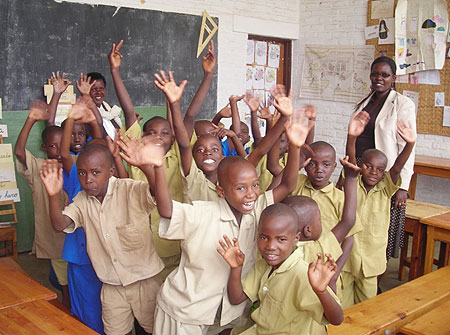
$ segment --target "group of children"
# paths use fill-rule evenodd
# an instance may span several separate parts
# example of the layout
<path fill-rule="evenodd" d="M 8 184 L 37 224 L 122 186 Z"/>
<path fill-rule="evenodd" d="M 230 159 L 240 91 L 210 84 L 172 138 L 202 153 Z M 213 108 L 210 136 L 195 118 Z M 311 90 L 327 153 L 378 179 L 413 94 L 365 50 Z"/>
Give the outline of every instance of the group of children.
<path fill-rule="evenodd" d="M 387 161 L 383 153 L 375 149 L 365 152 L 361 168 L 356 165 L 355 141 L 368 123 L 368 114 L 362 111 L 350 120 L 347 142 L 347 157 L 340 160 L 343 167 L 344 191 L 338 190 L 329 179 L 336 166 L 336 153 L 332 146 L 324 142 L 313 142 L 316 109 L 310 105 L 296 111 L 282 84 L 271 89 L 276 114 L 272 114 L 251 95 L 230 97 L 230 103 L 211 120 L 195 120 L 207 95 L 214 73 L 216 62 L 212 41 L 202 61 L 204 77 L 183 119 L 180 104 L 187 81 L 176 83 L 172 72 L 155 74 L 155 84 L 167 99 L 167 118 L 153 117 L 141 126 L 119 72 L 122 42 L 112 46 L 109 58 L 114 87 L 125 118 L 125 126 L 121 126 L 114 109 L 104 102 L 106 81 L 99 73 L 81 74 L 77 87 L 81 94 L 61 128 L 53 125 L 58 99 L 68 85 L 63 75 L 53 74 L 54 93 L 50 105 L 34 103 L 16 144 L 17 168 L 32 187 L 36 230 L 35 241 L 37 257 L 50 258 L 54 270 L 65 291 L 64 300 L 76 317 L 101 334 L 131 334 L 135 318 L 147 334 L 229 334 L 260 334 L 323 334 L 328 323 L 339 325 L 343 319 L 342 305 L 348 306 L 376 295 L 376 276 L 384 272 L 390 197 L 398 189 L 400 172 L 414 145 L 415 131 L 399 121 L 398 134 L 408 143 L 390 171 L 385 173 Z M 36 159 L 25 147 L 31 127 L 42 119 L 48 124 L 42 135 L 43 148 L 48 160 Z M 249 146 L 249 129 L 239 118 L 237 102 L 244 98 L 251 111 L 251 132 L 255 141 Z M 262 137 L 258 128 L 258 116 L 266 119 L 267 133 Z M 231 116 L 231 129 L 220 126 L 220 119 Z M 299 173 L 304 167 L 307 175 Z"/>

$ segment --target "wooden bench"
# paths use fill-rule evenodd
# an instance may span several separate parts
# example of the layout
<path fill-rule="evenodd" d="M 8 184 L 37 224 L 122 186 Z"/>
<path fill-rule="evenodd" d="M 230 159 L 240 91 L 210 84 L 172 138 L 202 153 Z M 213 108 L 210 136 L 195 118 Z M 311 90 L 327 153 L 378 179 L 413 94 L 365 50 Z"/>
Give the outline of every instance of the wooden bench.
<path fill-rule="evenodd" d="M 422 263 L 423 265 L 422 249 L 425 227 L 420 222 L 420 220 L 433 216 L 445 213 L 450 211 L 450 207 L 412 200 L 408 198 L 406 208 L 405 231 L 403 246 L 400 255 L 398 279 L 402 281 L 405 279 L 405 273 L 406 267 L 409 267 L 409 273 L 408 280 L 410 281 L 422 274 Z M 412 241 L 411 256 L 407 257 L 409 241 L 409 236 L 412 236 Z"/>
<path fill-rule="evenodd" d="M 356 334 L 360 335 L 375 334 L 384 334 L 389 332 L 393 334 L 404 325 L 416 319 L 450 299 L 450 267 L 447 266 L 390 290 L 358 304 L 348 308 L 344 312 L 344 321 L 340 326 L 328 326 L 328 334 L 333 335 L 343 335 Z"/>
<path fill-rule="evenodd" d="M 424 274 L 431 272 L 434 262 L 434 252 L 435 242 L 438 241 L 444 242 L 448 245 L 450 242 L 450 213 L 448 212 L 443 214 L 426 218 L 419 221 L 427 226 L 427 234 L 426 251 L 424 263 Z M 448 258 L 448 253 L 445 253 L 445 258 Z M 448 262 L 443 261 L 444 264 L 440 264 L 441 266 Z"/>
<path fill-rule="evenodd" d="M 437 335 L 450 334 L 450 324 L 448 321 L 448 314 L 450 310 L 450 299 L 447 299 L 444 303 L 408 324 L 404 326 L 400 329 L 399 334 L 406 335 Z"/>

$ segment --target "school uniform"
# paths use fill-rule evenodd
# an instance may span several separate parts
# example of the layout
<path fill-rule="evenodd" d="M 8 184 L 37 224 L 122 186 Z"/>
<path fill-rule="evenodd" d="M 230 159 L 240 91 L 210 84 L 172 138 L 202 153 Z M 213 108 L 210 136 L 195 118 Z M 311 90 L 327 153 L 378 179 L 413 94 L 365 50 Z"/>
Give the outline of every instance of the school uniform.
<path fill-rule="evenodd" d="M 51 223 L 49 209 L 49 201 L 48 194 L 40 178 L 39 172 L 45 159 L 34 157 L 29 151 L 25 149 L 26 166 L 16 159 L 16 166 L 18 173 L 24 177 L 31 189 L 32 193 L 34 212 L 34 223 L 35 227 L 34 238 L 34 245 L 37 258 L 51 259 L 59 285 L 67 285 L 67 263 L 61 260 L 65 236 L 63 232 L 57 232 L 53 227 Z M 62 191 L 59 200 L 60 208 L 63 209 L 68 196 Z"/>
<path fill-rule="evenodd" d="M 354 235 L 354 245 L 349 260 L 344 267 L 342 274 L 344 293 L 344 306 L 347 307 L 375 296 L 377 292 L 377 276 L 383 273 L 386 269 L 386 248 L 388 240 L 388 233 L 390 214 L 390 199 L 400 187 L 401 183 L 401 178 L 394 184 L 389 173 L 390 172 L 386 172 L 382 180 L 378 182 L 368 193 L 365 187 L 361 175 L 358 177 L 357 196 L 357 219 L 361 224 L 363 229 L 359 233 Z"/>
<path fill-rule="evenodd" d="M 243 290 L 252 302 L 260 301 L 258 306 L 251 316 L 256 324 L 241 334 L 300 334 L 318 334 L 317 331 L 313 333 L 311 328 L 313 320 L 322 325 L 319 333 L 326 334 L 325 326 L 329 322 L 325 319 L 323 308 L 318 297 L 314 292 L 309 282 L 308 275 L 308 265 L 303 259 L 304 255 L 301 248 L 296 248 L 292 254 L 276 269 L 271 274 L 272 268 L 262 259 L 258 260 L 254 267 L 245 277 L 242 282 Z M 338 303 L 338 299 L 328 286 L 327 290 Z"/>
<path fill-rule="evenodd" d="M 159 238 L 158 231 L 159 223 L 161 218 L 156 208 L 154 208 L 150 215 L 150 224 L 155 247 L 158 253 L 165 265 L 165 268 L 160 275 L 163 280 L 164 280 L 170 272 L 178 266 L 180 258 L 180 250 L 179 241 L 172 241 Z M 166 180 L 168 185 L 169 193 L 172 199 L 181 202 L 183 201 L 183 193 L 182 189 L 183 185 L 180 170 L 181 157 L 177 143 L 175 142 L 167 153 L 165 154 L 163 164 L 164 164 Z M 143 181 L 147 182 L 145 175 L 140 169 L 134 166 L 128 165 L 129 177 L 135 180 Z M 133 138 L 141 138 L 142 132 L 141 128 L 137 120 L 129 129 L 125 131 L 124 136 L 129 135 Z"/>
<path fill-rule="evenodd" d="M 74 198 L 74 202 L 64 209 L 63 214 L 71 218 L 75 222 L 63 231 L 70 234 L 79 227 L 83 227 L 86 233 L 87 245 L 87 250 L 96 273 L 103 285 L 101 295 L 104 328 L 106 334 L 123 334 L 132 330 L 135 316 L 143 328 L 148 332 L 152 332 L 154 307 L 155 307 L 156 294 L 160 286 L 160 280 L 158 275 L 164 267 L 154 247 L 151 233 L 148 226 L 148 216 L 155 205 L 147 183 L 126 179 L 118 179 L 110 176 L 107 191 L 102 203 L 96 197 L 88 196 L 84 190 Z"/>
<path fill-rule="evenodd" d="M 258 164 L 256 168 L 259 178 L 260 186 L 260 190 L 265 192 L 272 182 L 273 176 L 269 170 L 267 168 L 267 155 L 264 155 L 263 157 Z M 286 167 L 287 161 L 287 153 L 286 153 L 279 159 L 279 163 L 282 168 Z"/>
<path fill-rule="evenodd" d="M 199 169 L 196 164 L 193 158 L 188 176 L 184 175 L 182 167 L 180 167 L 181 171 L 183 186 L 183 202 L 186 203 L 191 204 L 195 201 L 218 201 L 219 197 L 216 191 L 216 185 L 206 178 L 202 170 Z"/>
<path fill-rule="evenodd" d="M 170 220 L 162 219 L 160 223 L 159 231 L 161 238 L 176 239 L 181 240 L 181 259 L 179 267 L 169 275 L 163 285 L 158 295 L 155 319 L 154 335 L 179 334 L 184 332 L 188 334 L 206 334 L 209 326 L 216 325 L 223 326 L 228 324 L 242 315 L 247 303 L 234 306 L 228 301 L 227 287 L 230 268 L 217 251 L 220 241 L 225 233 L 230 239 L 237 238 L 242 252 L 246 255 L 243 267 L 244 275 L 251 269 L 256 260 L 256 253 L 257 229 L 260 216 L 263 210 L 274 202 L 272 190 L 259 196 L 251 213 L 243 215 L 239 226 L 230 207 L 223 197 L 216 202 L 204 201 L 194 201 L 192 205 L 173 202 L 173 212 Z M 216 318 L 220 307 L 220 315 Z"/>

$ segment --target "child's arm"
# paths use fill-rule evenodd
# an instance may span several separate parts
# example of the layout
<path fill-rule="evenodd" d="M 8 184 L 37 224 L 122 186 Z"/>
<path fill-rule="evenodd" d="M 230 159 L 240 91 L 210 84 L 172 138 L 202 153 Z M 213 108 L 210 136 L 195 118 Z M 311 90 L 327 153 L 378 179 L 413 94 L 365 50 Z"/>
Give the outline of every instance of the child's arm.
<path fill-rule="evenodd" d="M 308 104 L 303 108 L 305 108 L 308 119 L 308 128 L 310 129 L 306 140 L 305 143 L 309 145 L 310 144 L 314 142 L 315 129 L 316 111 L 315 107 L 312 105 Z"/>
<path fill-rule="evenodd" d="M 353 235 L 348 237 L 342 242 L 341 247 L 343 252 L 336 262 L 337 267 L 337 271 L 336 272 L 333 276 L 328 286 L 336 293 L 336 283 L 342 269 L 349 257 L 352 249 L 354 240 L 354 236 Z"/>
<path fill-rule="evenodd" d="M 61 78 L 58 70 L 55 76 L 55 72 L 52 72 L 51 80 L 53 87 L 53 94 L 49 105 L 48 106 L 49 118 L 46 124 L 47 126 L 55 124 L 55 118 L 57 110 L 58 103 L 60 98 L 62 94 L 67 88 L 71 83 L 68 79 L 65 84 L 65 73 L 63 72 Z"/>
<path fill-rule="evenodd" d="M 186 129 L 189 139 L 192 137 L 195 119 L 200 111 L 203 104 L 205 100 L 213 79 L 216 62 L 213 39 L 211 40 L 208 47 L 206 55 L 202 59 L 202 66 L 204 73 L 203 79 L 185 115 L 184 120 L 184 125 Z"/>
<path fill-rule="evenodd" d="M 322 256 L 319 252 L 318 259 L 310 264 L 308 270 L 308 277 L 312 288 L 318 297 L 322 305 L 325 316 L 330 323 L 334 325 L 338 325 L 342 323 L 344 317 L 343 312 L 341 307 L 326 289 L 331 279 L 337 270 L 337 266 L 335 262 L 329 254 L 326 254 L 327 260 L 324 265 L 322 261 Z"/>
<path fill-rule="evenodd" d="M 118 178 L 128 178 L 129 176 L 122 159 L 119 154 L 120 152 L 120 148 L 118 144 L 120 136 L 120 129 L 116 129 L 116 133 L 114 141 L 108 136 L 106 138 L 108 146 L 109 149 L 113 158 L 116 169 L 116 171 Z"/>
<path fill-rule="evenodd" d="M 259 129 L 257 112 L 260 106 L 260 103 L 259 98 L 255 98 L 251 93 L 251 91 L 247 91 L 245 97 L 244 101 L 248 106 L 250 110 L 251 120 L 251 128 L 252 134 L 254 141 L 254 146 L 256 147 L 261 139 L 261 134 Z"/>
<path fill-rule="evenodd" d="M 238 241 L 235 237 L 233 240 L 233 245 L 227 235 L 223 236 L 225 243 L 221 240 L 219 242 L 221 248 L 217 248 L 218 252 L 230 266 L 230 274 L 227 287 L 228 293 L 228 297 L 231 304 L 235 305 L 239 304 L 248 299 L 248 297 L 243 290 L 241 281 L 242 269 L 244 262 L 245 256 L 240 249 Z"/>
<path fill-rule="evenodd" d="M 243 99 L 245 95 L 238 96 L 234 95 L 233 95 L 229 98 L 231 110 L 232 125 L 233 131 L 237 134 L 235 135 L 239 135 L 241 131 L 241 122 L 237 105 L 237 102 Z"/>
<path fill-rule="evenodd" d="M 190 139 L 182 119 L 180 105 L 180 101 L 187 81 L 185 80 L 181 82 L 179 86 L 177 86 L 174 80 L 172 71 L 169 71 L 169 81 L 167 78 L 164 71 L 160 71 L 160 74 L 156 74 L 154 75 L 156 79 L 154 83 L 166 96 L 166 98 L 170 105 L 174 132 L 177 140 L 180 151 L 182 168 L 185 176 L 189 174 L 192 162 L 192 150 L 190 144 Z"/>
<path fill-rule="evenodd" d="M 229 102 L 228 104 L 219 111 L 214 117 L 211 122 L 213 124 L 218 125 L 222 118 L 227 118 L 231 117 L 231 110 Z"/>
<path fill-rule="evenodd" d="M 110 69 L 115 89 L 117 97 L 122 108 L 124 112 L 126 130 L 136 121 L 136 116 L 133 105 L 127 90 L 124 84 L 119 71 L 121 63 L 123 56 L 119 51 L 123 44 L 123 39 L 117 45 L 113 42 L 112 48 L 108 56 L 109 63 L 110 65 Z"/>
<path fill-rule="evenodd" d="M 65 228 L 74 223 L 71 218 L 62 214 L 59 200 L 63 185 L 62 169 L 58 164 L 57 160 L 46 160 L 43 164 L 40 173 L 40 177 L 44 185 L 49 197 L 49 206 L 50 216 L 51 222 L 55 230 L 59 231 L 63 231 Z"/>
<path fill-rule="evenodd" d="M 347 142 L 346 147 L 346 154 L 349 158 L 349 163 L 356 165 L 356 138 L 362 134 L 366 126 L 370 120 L 370 117 L 368 113 L 364 111 L 360 111 L 351 117 L 348 128 Z"/>
<path fill-rule="evenodd" d="M 340 159 L 340 161 L 343 166 L 345 172 L 344 189 L 344 206 L 341 221 L 334 227 L 333 227 L 332 231 L 339 243 L 342 243 L 350 230 L 351 230 L 355 223 L 356 218 L 357 198 L 357 178 L 361 169 L 357 166 L 349 162 L 348 156 L 343 159 Z"/>
<path fill-rule="evenodd" d="M 44 121 L 49 119 L 49 115 L 47 111 L 47 104 L 42 101 L 37 100 L 32 102 L 29 114 L 21 131 L 17 139 L 14 150 L 15 155 L 18 160 L 27 168 L 26 163 L 26 152 L 25 154 L 26 143 L 31 129 L 36 122 L 41 120 Z"/>
<path fill-rule="evenodd" d="M 415 131 L 412 126 L 407 124 L 402 120 L 397 120 L 397 131 L 400 136 L 405 140 L 406 144 L 402 151 L 397 158 L 394 164 L 389 171 L 392 181 L 396 184 L 400 176 L 400 173 L 408 159 L 414 147 L 417 136 Z"/>
<path fill-rule="evenodd" d="M 171 132 L 172 132 L 172 136 L 176 136 L 173 123 L 171 107 L 170 108 L 170 103 L 166 98 L 166 118 L 170 126 Z"/>
<path fill-rule="evenodd" d="M 218 127 L 214 124 L 212 125 L 217 128 L 209 133 L 212 134 L 210 135 L 216 136 L 222 141 L 224 137 L 227 137 L 231 139 L 238 155 L 245 158 L 247 154 L 242 144 L 242 143 L 235 132 L 230 129 L 229 129 Z"/>

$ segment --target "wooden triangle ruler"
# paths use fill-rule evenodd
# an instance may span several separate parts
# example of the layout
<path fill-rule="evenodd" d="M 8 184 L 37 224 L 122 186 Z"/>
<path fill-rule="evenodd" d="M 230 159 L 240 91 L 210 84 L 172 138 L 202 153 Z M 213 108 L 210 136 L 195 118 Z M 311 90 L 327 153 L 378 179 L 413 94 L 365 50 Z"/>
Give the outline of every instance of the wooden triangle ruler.
<path fill-rule="evenodd" d="M 197 59 L 217 31 L 218 30 L 218 26 L 205 10 L 203 12 L 202 22 L 198 44 L 197 55 Z M 205 30 L 208 34 L 205 40 L 203 42 Z M 212 27 L 212 28 L 207 24 L 209 23 Z"/>

